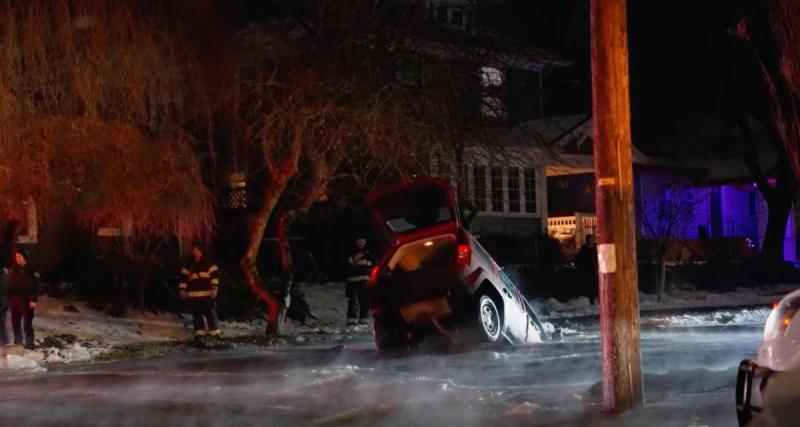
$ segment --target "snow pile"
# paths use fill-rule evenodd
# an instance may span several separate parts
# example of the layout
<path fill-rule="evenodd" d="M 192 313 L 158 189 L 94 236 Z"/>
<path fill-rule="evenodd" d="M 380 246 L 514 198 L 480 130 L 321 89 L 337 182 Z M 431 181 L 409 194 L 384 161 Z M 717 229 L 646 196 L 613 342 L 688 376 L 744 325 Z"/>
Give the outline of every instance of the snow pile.
<path fill-rule="evenodd" d="M 639 293 L 639 306 L 642 311 L 668 309 L 716 308 L 758 306 L 768 306 L 779 300 L 785 295 L 797 289 L 799 285 L 778 285 L 774 286 L 755 288 L 738 288 L 731 292 L 720 293 L 685 289 L 672 290 L 671 293 L 662 295 L 662 301 L 659 302 L 656 295 Z M 569 317 L 593 315 L 598 315 L 598 305 L 592 305 L 586 297 L 578 297 L 563 303 L 552 298 L 545 300 L 534 300 L 530 302 L 544 315 L 555 317 Z M 742 319 L 741 323 L 734 324 L 748 324 L 749 319 Z M 760 318 L 761 314 L 753 314 L 753 319 Z"/>
<path fill-rule="evenodd" d="M 46 355 L 46 362 L 51 363 L 57 362 L 64 363 L 71 363 L 91 360 L 97 356 L 107 352 L 109 349 L 105 347 L 91 345 L 90 343 L 75 343 L 62 349 L 52 348 L 45 349 Z"/>
<path fill-rule="evenodd" d="M 669 316 L 654 316 L 642 321 L 643 324 L 653 324 L 656 326 L 665 328 L 674 327 L 703 327 L 744 325 L 763 325 L 769 315 L 770 310 L 766 308 L 759 309 L 746 309 L 735 311 L 717 311 L 709 313 L 692 313 Z"/>
<path fill-rule="evenodd" d="M 24 355 L 20 355 L 10 354 L 0 359 L 0 369 L 7 370 L 23 370 L 35 372 L 38 371 L 44 371 L 37 361 Z"/>
<path fill-rule="evenodd" d="M 100 355 L 110 351 L 110 347 L 94 342 L 76 342 L 59 348 L 55 347 L 45 347 L 34 350 L 24 350 L 21 346 L 15 345 L 8 345 L 3 347 L 0 357 L 0 370 L 29 371 L 37 372 L 44 371 L 47 364 L 56 363 L 69 363 L 89 361 Z"/>

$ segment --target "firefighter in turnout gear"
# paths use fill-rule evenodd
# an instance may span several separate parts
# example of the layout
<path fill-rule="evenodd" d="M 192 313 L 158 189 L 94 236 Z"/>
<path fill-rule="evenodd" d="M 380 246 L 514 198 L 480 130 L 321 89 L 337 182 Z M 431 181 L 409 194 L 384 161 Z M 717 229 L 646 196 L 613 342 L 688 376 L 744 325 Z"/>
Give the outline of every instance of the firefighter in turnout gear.
<path fill-rule="evenodd" d="M 181 298 L 186 302 L 193 316 L 194 332 L 196 338 L 207 336 L 215 337 L 221 335 L 215 310 L 215 300 L 218 294 L 219 280 L 219 269 L 215 264 L 206 260 L 202 246 L 196 242 L 192 246 L 192 262 L 181 270 L 182 279 L 179 285 Z"/>
<path fill-rule="evenodd" d="M 347 321 L 347 325 L 354 325 L 358 323 L 364 324 L 368 323 L 369 315 L 369 307 L 367 299 L 367 284 L 373 261 L 370 253 L 366 248 L 366 239 L 361 237 L 356 240 L 356 252 L 348 258 L 349 273 L 346 280 L 346 295 L 348 299 Z"/>

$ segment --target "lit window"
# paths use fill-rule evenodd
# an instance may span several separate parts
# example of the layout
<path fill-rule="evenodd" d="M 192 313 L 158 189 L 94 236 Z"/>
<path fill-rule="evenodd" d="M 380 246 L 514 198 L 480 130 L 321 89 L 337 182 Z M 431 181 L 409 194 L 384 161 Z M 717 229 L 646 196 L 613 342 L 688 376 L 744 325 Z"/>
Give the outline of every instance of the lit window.
<path fill-rule="evenodd" d="M 530 213 L 537 213 L 537 205 L 536 200 L 537 196 L 536 187 L 536 170 L 532 168 L 524 168 L 524 181 L 525 203 L 525 212 Z"/>
<path fill-rule="evenodd" d="M 486 198 L 486 168 L 483 166 L 475 166 L 473 172 L 474 186 L 473 184 L 474 194 L 474 200 L 475 206 L 478 211 L 486 211 L 487 207 Z"/>
<path fill-rule="evenodd" d="M 480 68 L 482 87 L 498 87 L 503 85 L 504 81 L 504 76 L 501 70 L 494 67 L 485 66 Z"/>
<path fill-rule="evenodd" d="M 491 96 L 484 96 L 481 101 L 481 113 L 484 117 L 491 118 L 503 118 L 506 114 L 505 105 L 499 97 Z"/>
<path fill-rule="evenodd" d="M 503 168 L 496 168 L 491 168 L 491 201 L 492 211 L 497 212 L 504 212 L 503 181 Z"/>
<path fill-rule="evenodd" d="M 520 189 L 519 168 L 509 168 L 508 171 L 508 184 L 509 206 L 509 211 L 517 213 L 520 212 Z"/>

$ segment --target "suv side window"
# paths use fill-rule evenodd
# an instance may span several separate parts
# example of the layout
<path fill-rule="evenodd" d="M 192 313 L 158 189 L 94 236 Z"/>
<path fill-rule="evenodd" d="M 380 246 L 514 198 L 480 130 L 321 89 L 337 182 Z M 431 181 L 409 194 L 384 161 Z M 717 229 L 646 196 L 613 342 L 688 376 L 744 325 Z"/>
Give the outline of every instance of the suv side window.
<path fill-rule="evenodd" d="M 516 287 L 514 284 L 504 271 L 500 271 L 500 276 L 504 286 L 512 295 L 517 295 L 517 292 Z"/>

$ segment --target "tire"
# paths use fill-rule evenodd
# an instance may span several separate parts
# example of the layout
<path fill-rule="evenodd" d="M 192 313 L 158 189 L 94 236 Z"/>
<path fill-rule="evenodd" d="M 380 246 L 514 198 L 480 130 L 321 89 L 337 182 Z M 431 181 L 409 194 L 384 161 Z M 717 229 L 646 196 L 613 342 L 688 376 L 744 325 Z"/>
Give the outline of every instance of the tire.
<path fill-rule="evenodd" d="M 750 396 L 753 380 L 754 364 L 749 360 L 743 360 L 740 364 L 738 372 L 735 391 L 737 418 L 740 427 L 744 427 L 750 424 L 753 418 L 752 409 L 750 405 Z"/>
<path fill-rule="evenodd" d="M 478 299 L 477 310 L 478 331 L 483 342 L 496 343 L 502 339 L 502 315 L 495 301 L 491 296 L 484 294 Z"/>

